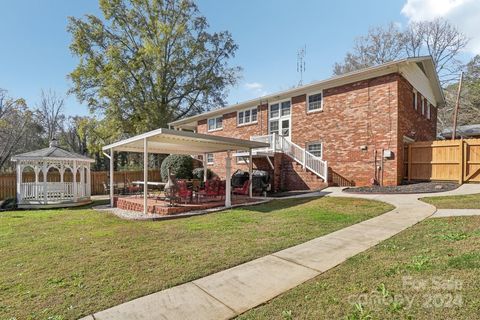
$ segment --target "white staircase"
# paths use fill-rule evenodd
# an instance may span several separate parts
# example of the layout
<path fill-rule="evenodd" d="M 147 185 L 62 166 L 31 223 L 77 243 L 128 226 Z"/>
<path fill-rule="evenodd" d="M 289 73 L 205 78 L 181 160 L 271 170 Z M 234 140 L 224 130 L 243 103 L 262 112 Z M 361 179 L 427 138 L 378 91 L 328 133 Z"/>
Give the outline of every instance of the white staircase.
<path fill-rule="evenodd" d="M 269 135 L 259 136 L 252 136 L 250 139 L 254 141 L 264 142 L 269 144 L 268 148 L 254 149 L 254 153 L 259 154 L 274 154 L 277 152 L 281 152 L 287 155 L 307 169 L 321 178 L 326 182 L 328 178 L 328 166 L 327 162 L 309 152 L 305 149 L 290 141 L 284 137 L 274 133 Z"/>

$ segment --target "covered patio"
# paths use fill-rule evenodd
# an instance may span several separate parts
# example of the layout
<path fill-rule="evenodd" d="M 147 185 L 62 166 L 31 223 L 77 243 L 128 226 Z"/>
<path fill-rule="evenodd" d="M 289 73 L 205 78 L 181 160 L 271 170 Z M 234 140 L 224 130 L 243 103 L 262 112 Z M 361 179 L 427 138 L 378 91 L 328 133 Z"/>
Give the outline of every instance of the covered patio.
<path fill-rule="evenodd" d="M 114 143 L 103 147 L 104 154 L 110 159 L 110 186 L 114 185 L 114 166 L 115 152 L 131 152 L 143 154 L 143 160 L 144 178 L 142 182 L 143 186 L 143 198 L 139 202 L 139 197 L 123 200 L 126 198 L 115 198 L 113 187 L 109 188 L 111 208 L 117 205 L 118 201 L 127 201 L 132 204 L 132 210 L 143 211 L 144 214 L 151 213 L 155 213 L 163 207 L 168 207 L 168 203 L 161 203 L 148 197 L 148 154 L 166 154 L 203 155 L 204 183 L 207 179 L 207 153 L 215 153 L 226 152 L 225 165 L 226 172 L 225 191 L 225 196 L 222 204 L 227 208 L 232 207 L 231 169 L 232 153 L 240 150 L 248 152 L 249 177 L 252 178 L 252 149 L 269 147 L 267 143 L 198 133 L 161 128 Z M 218 198 L 213 201 L 202 203 L 192 204 L 189 209 L 187 205 L 171 207 L 174 215 L 174 211 L 183 212 L 190 210 L 197 210 L 201 207 L 208 208 L 216 202 L 218 207 Z M 252 199 L 252 183 L 249 183 L 248 197 Z M 182 207 L 185 209 L 172 209 Z"/>

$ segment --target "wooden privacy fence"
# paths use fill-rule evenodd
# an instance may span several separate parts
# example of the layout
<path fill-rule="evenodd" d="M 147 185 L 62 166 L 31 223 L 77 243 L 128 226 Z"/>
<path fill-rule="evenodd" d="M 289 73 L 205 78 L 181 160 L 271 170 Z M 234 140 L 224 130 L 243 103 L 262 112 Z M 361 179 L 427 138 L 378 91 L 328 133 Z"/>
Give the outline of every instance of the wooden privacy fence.
<path fill-rule="evenodd" d="M 12 173 L 8 174 L 0 174 L 0 200 L 17 196 L 16 195 L 16 173 Z M 109 171 L 91 171 L 91 189 L 92 195 L 97 195 L 106 194 L 103 183 L 109 183 Z M 126 183 L 138 180 L 143 180 L 143 171 L 120 171 L 118 172 L 114 172 L 114 183 Z M 149 170 L 148 177 L 149 181 L 160 181 L 160 170 Z M 33 172 L 24 172 L 22 178 L 23 182 L 35 182 L 35 176 Z M 47 178 L 48 181 L 60 181 L 60 176 L 58 172 L 49 172 Z M 73 181 L 73 177 L 65 176 L 65 182 Z"/>
<path fill-rule="evenodd" d="M 459 140 L 454 140 L 419 142 L 408 144 L 408 151 L 406 165 L 406 178 L 409 180 L 427 180 L 456 181 L 460 183 L 469 182 L 480 182 L 480 139 L 463 139 Z"/>

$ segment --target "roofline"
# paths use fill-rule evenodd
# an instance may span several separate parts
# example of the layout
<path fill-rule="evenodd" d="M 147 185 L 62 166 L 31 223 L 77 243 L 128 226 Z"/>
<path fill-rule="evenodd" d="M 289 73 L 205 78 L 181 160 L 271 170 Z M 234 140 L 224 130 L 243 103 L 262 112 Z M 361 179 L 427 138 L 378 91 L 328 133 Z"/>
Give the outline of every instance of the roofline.
<path fill-rule="evenodd" d="M 430 66 L 429 67 L 435 76 L 436 87 L 437 95 L 439 91 L 442 99 L 442 104 L 445 103 L 445 99 L 435 67 L 431 56 L 421 56 L 417 57 L 406 58 L 389 62 L 379 65 L 365 68 L 340 75 L 328 78 L 324 80 L 316 81 L 309 84 L 278 92 L 268 95 L 249 100 L 222 108 L 219 108 L 196 115 L 174 121 L 167 124 L 170 126 L 176 126 L 200 120 L 219 114 L 236 111 L 256 104 L 260 104 L 265 101 L 278 98 L 278 96 L 283 95 L 299 93 L 306 91 L 320 85 L 331 86 L 336 86 L 357 81 L 353 78 L 373 72 L 378 72 L 387 69 L 397 67 L 402 63 L 413 62 L 429 62 Z M 341 82 L 346 81 L 345 83 Z"/>
<path fill-rule="evenodd" d="M 54 157 L 37 157 L 19 156 L 12 156 L 11 161 L 15 162 L 19 160 L 40 160 L 45 161 L 52 160 L 71 161 L 81 161 L 93 163 L 95 162 L 95 160 L 87 157 L 88 158 L 74 158 Z"/>
<path fill-rule="evenodd" d="M 213 135 L 196 133 L 192 132 L 175 130 L 164 128 L 153 130 L 142 134 L 113 143 L 106 146 L 102 147 L 102 151 L 113 149 L 129 143 L 134 142 L 141 140 L 161 134 L 168 134 L 180 136 L 184 137 L 197 138 L 205 139 L 222 143 L 229 144 L 229 143 L 248 148 L 261 148 L 268 147 L 267 143 L 260 142 L 233 138 Z"/>

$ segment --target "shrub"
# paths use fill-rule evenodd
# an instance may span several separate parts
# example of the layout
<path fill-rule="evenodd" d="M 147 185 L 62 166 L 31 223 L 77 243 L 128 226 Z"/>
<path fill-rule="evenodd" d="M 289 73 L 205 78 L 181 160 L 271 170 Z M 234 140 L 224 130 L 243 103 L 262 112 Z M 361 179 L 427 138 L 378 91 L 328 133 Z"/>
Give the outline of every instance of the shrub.
<path fill-rule="evenodd" d="M 194 179 L 198 179 L 203 181 L 204 175 L 204 169 L 200 167 L 193 170 L 192 174 Z M 213 170 L 207 169 L 207 180 L 213 179 L 212 178 L 217 175 L 212 171 Z"/>
<path fill-rule="evenodd" d="M 190 156 L 186 155 L 168 155 L 163 161 L 161 165 L 161 176 L 163 181 L 168 181 L 168 168 L 171 168 L 171 173 L 175 174 L 177 179 L 191 179 L 192 177 L 193 164 L 193 160 Z"/>

